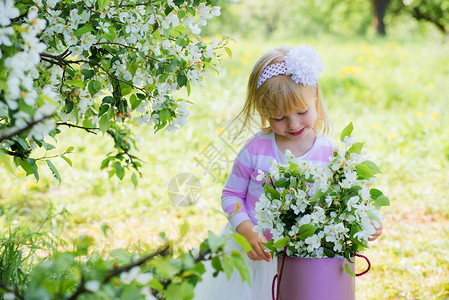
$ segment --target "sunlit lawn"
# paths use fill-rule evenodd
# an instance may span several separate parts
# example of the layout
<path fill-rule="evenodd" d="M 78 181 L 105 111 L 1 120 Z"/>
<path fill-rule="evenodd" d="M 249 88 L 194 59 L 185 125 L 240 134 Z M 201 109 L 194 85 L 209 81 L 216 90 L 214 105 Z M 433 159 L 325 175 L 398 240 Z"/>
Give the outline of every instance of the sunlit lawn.
<path fill-rule="evenodd" d="M 381 168 L 380 188 L 389 196 L 392 206 L 384 209 L 384 234 L 366 253 L 373 265 L 372 271 L 357 280 L 357 299 L 432 299 L 449 298 L 449 135 L 447 109 L 449 90 L 449 44 L 434 40 L 401 42 L 322 39 L 305 41 L 315 47 L 324 61 L 325 70 L 320 80 L 327 107 L 334 123 L 333 139 L 337 142 L 337 135 L 350 120 L 354 123 L 356 137 L 366 142 L 371 156 Z M 0 169 L 0 202 L 9 212 L 10 221 L 15 225 L 38 224 L 45 218 L 51 202 L 56 213 L 66 208 L 70 216 L 57 215 L 44 228 L 54 234 L 70 240 L 82 234 L 94 236 L 98 249 L 123 247 L 143 249 L 161 244 L 158 232 L 165 231 L 170 238 L 177 238 L 179 225 L 188 220 L 192 230 L 182 243 L 186 248 L 197 246 L 210 229 L 217 233 L 227 220 L 220 214 L 220 194 L 235 153 L 240 147 L 229 138 L 237 124 L 228 124 L 243 105 L 247 77 L 254 62 L 269 49 L 284 44 L 298 44 L 304 41 L 291 41 L 274 42 L 241 40 L 233 46 L 233 58 L 226 58 L 219 77 L 212 73 L 204 88 L 196 87 L 190 97 L 192 101 L 190 123 L 177 133 L 159 133 L 155 136 L 150 128 L 137 128 L 136 131 L 143 141 L 137 154 L 145 163 L 138 187 L 134 188 L 128 176 L 122 183 L 99 170 L 100 163 L 111 143 L 108 136 L 93 136 L 74 130 L 67 130 L 68 136 L 59 139 L 56 152 L 62 152 L 70 145 L 75 145 L 75 152 L 70 156 L 74 163 L 72 169 L 62 160 L 55 162 L 63 178 L 61 186 L 41 165 L 42 173 L 39 183 L 19 171 L 13 176 Z M 183 172 L 190 173 L 199 178 L 202 188 L 201 198 L 195 205 L 183 208 L 175 207 L 168 197 L 167 186 L 172 177 Z M 105 237 L 100 228 L 105 223 L 112 229 L 109 236 Z M 5 229 L 7 219 L 4 215 L 1 220 Z"/>

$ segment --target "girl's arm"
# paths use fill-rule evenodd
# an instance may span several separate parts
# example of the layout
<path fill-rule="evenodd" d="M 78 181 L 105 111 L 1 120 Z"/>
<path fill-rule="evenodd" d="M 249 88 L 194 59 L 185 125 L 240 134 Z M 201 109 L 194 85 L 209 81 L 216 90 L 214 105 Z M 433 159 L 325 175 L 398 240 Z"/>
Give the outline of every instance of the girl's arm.
<path fill-rule="evenodd" d="M 241 234 L 247 239 L 251 246 L 253 250 L 248 253 L 248 257 L 252 260 L 258 261 L 259 260 L 264 260 L 268 262 L 271 260 L 271 255 L 269 252 L 265 252 L 265 250 L 269 250 L 261 243 L 267 243 L 265 236 L 259 237 L 258 233 L 253 231 L 254 224 L 250 220 L 246 220 L 239 225 L 236 229 L 237 232 Z"/>

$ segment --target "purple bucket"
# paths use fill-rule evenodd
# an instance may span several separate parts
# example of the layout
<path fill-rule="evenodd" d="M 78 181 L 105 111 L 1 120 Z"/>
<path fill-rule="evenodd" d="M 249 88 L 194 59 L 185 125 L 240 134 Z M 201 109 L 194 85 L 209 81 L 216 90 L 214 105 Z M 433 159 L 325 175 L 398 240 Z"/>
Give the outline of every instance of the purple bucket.
<path fill-rule="evenodd" d="M 281 255 L 278 259 L 278 284 L 280 279 L 280 289 L 279 287 L 280 297 L 277 299 L 286 300 L 355 300 L 355 278 L 345 272 L 345 264 L 348 264 L 353 273 L 355 270 L 355 263 L 350 263 L 344 258 L 312 258 L 286 257 L 281 275 L 281 270 L 283 257 Z"/>

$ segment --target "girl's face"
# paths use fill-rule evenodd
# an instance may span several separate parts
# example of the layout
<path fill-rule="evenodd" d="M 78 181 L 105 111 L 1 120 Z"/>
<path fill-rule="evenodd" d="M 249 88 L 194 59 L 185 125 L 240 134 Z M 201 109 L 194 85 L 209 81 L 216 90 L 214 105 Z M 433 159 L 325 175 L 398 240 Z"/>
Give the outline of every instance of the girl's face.
<path fill-rule="evenodd" d="M 315 104 L 315 100 L 311 100 L 309 106 L 305 110 L 299 111 L 292 111 L 286 112 L 278 110 L 275 115 L 271 116 L 269 119 L 270 126 L 273 132 L 281 139 L 287 141 L 305 141 L 310 138 L 315 138 L 315 133 L 313 127 L 315 125 L 317 118 L 317 114 Z"/>

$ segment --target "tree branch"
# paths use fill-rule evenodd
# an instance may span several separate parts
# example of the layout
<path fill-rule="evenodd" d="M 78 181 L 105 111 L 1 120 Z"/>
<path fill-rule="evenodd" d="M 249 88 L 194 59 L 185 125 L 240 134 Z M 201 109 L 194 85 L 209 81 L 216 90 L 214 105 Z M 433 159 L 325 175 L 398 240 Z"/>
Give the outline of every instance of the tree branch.
<path fill-rule="evenodd" d="M 169 252 L 171 248 L 171 244 L 167 244 L 154 252 L 134 262 L 119 268 L 109 270 L 107 274 L 102 283 L 106 284 L 114 277 L 122 273 L 130 270 L 134 267 L 142 265 L 146 262 L 157 256 L 165 256 L 169 255 Z M 67 300 L 75 300 L 80 295 L 86 292 L 91 292 L 86 289 L 85 285 L 86 279 L 82 275 L 80 284 L 76 290 Z"/>
<path fill-rule="evenodd" d="M 31 150 L 30 150 L 23 152 L 14 152 L 7 150 L 0 150 L 0 151 L 4 151 L 7 154 L 11 156 L 19 157 L 20 158 L 24 160 L 25 160 L 29 157 L 27 155 L 31 153 Z"/>
<path fill-rule="evenodd" d="M 73 124 L 65 122 L 57 122 L 56 125 L 59 126 L 66 126 L 68 127 L 81 129 L 85 130 L 90 133 L 97 134 L 99 129 L 100 128 L 91 128 L 80 126 Z"/>
<path fill-rule="evenodd" d="M 133 166 L 139 173 L 141 176 L 141 174 L 136 163 L 135 163 L 134 159 L 139 159 L 135 156 L 130 154 L 128 150 L 127 149 L 120 145 L 120 149 L 127 155 L 131 162 L 131 163 Z M 115 142 L 115 135 L 111 130 L 107 130 L 107 132 L 114 140 Z"/>
<path fill-rule="evenodd" d="M 437 20 L 428 15 L 421 13 L 418 7 L 414 7 L 411 11 L 412 16 L 418 20 L 424 20 L 429 22 L 435 25 L 439 30 L 445 34 L 449 33 L 448 32 L 444 26 L 443 24 L 442 24 Z"/>
<path fill-rule="evenodd" d="M 0 135 L 0 143 L 13 137 L 20 134 L 25 131 L 31 128 L 35 125 L 51 117 L 52 117 L 52 115 L 48 115 L 33 121 L 29 123 L 25 127 L 20 129 L 14 130 L 12 132 L 2 135 Z"/>

